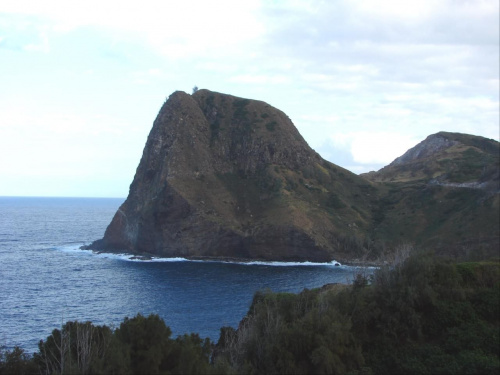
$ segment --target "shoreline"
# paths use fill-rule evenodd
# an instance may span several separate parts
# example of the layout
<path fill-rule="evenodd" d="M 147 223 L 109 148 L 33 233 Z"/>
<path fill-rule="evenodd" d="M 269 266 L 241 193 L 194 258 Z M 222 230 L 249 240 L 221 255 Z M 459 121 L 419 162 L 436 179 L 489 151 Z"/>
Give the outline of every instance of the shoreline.
<path fill-rule="evenodd" d="M 151 261 L 164 259 L 166 261 L 189 261 L 210 262 L 214 262 L 236 264 L 246 264 L 250 265 L 255 264 L 271 265 L 275 264 L 288 265 L 292 266 L 295 265 L 326 265 L 337 267 L 341 266 L 356 267 L 365 267 L 378 268 L 384 265 L 381 261 L 362 261 L 358 259 L 348 260 L 343 259 L 339 260 L 334 259 L 328 262 L 317 262 L 310 260 L 299 259 L 293 260 L 254 258 L 248 258 L 230 257 L 224 256 L 220 257 L 216 256 L 181 256 L 163 257 L 153 254 L 147 253 L 137 254 L 113 250 L 95 250 L 86 245 L 78 247 L 81 250 L 91 251 L 97 254 L 110 254 L 127 256 L 129 260 L 138 261 Z"/>

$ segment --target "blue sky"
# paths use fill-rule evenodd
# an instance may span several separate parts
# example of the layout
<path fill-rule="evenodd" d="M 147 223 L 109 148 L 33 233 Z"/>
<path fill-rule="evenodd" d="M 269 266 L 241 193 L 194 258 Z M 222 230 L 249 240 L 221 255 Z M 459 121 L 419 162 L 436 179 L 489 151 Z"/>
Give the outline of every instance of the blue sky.
<path fill-rule="evenodd" d="M 175 90 L 190 92 L 194 86 L 243 97 L 262 100 L 284 111 L 292 120 L 311 147 L 327 159 L 356 173 L 379 169 L 431 134 L 442 130 L 469 133 L 499 140 L 499 0 L 475 1 L 442 0 L 396 1 L 359 0 L 341 1 L 233 1 L 95 1 L 47 0 L 43 1 L 3 0 L 0 4 L 0 195 L 126 197 L 151 126 L 163 102 Z"/>

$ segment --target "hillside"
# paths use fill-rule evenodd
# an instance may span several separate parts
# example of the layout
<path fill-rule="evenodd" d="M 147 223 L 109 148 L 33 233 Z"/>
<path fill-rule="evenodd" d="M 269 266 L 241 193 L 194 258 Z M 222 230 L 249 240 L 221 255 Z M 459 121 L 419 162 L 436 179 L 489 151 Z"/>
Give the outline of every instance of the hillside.
<path fill-rule="evenodd" d="M 245 99 L 201 89 L 192 95 L 181 92 L 174 92 L 163 105 L 153 125 L 127 199 L 116 213 L 103 238 L 86 247 L 93 250 L 122 251 L 148 256 L 243 260 L 312 261 L 369 262 L 382 261 L 401 243 L 412 243 L 459 256 L 474 254 L 478 257 L 496 255 L 499 241 L 499 142 L 469 135 L 443 132 L 432 135 L 380 171 L 358 176 L 323 159 L 308 146 L 291 121 L 283 112 L 262 101 Z"/>
<path fill-rule="evenodd" d="M 441 132 L 430 136 L 387 166 L 376 172 L 371 172 L 362 176 L 376 183 L 380 198 L 373 212 L 373 238 L 391 243 L 409 241 L 450 255 L 480 258 L 490 256 L 498 256 L 499 236 L 499 173 L 500 149 L 497 141 L 467 134 Z"/>
<path fill-rule="evenodd" d="M 458 133 L 440 132 L 429 136 L 424 140 L 387 166 L 378 171 L 362 175 L 372 181 L 381 182 L 433 181 L 434 183 L 490 189 L 494 191 L 499 189 L 499 179 L 500 147 L 497 141 L 477 136 Z"/>
<path fill-rule="evenodd" d="M 345 245 L 346 238 L 360 236 L 370 229 L 371 221 L 370 202 L 376 195 L 371 183 L 356 175 L 323 159 L 308 146 L 291 121 L 283 112 L 261 101 L 250 100 L 200 89 L 192 96 L 182 92 L 173 92 L 160 111 L 149 136 L 127 200 L 120 208 L 108 228 L 103 239 L 92 244 L 90 248 L 100 250 L 123 250 L 135 253 L 169 257 L 253 259 L 292 261 L 317 261 L 346 260 L 353 257 L 353 247 Z"/>

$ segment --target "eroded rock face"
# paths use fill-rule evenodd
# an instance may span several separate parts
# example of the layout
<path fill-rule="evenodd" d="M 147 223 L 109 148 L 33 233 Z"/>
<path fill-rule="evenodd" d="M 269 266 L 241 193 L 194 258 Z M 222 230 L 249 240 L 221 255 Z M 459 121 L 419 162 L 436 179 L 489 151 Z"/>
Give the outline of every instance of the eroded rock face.
<path fill-rule="evenodd" d="M 325 161 L 308 146 L 288 117 L 282 112 L 263 102 L 249 100 L 199 89 L 193 96 L 180 92 L 173 93 L 162 107 L 153 125 L 127 199 L 116 213 L 102 240 L 95 241 L 89 248 L 99 250 L 112 250 L 169 257 L 212 257 L 298 261 L 329 261 L 337 257 L 334 242 L 336 226 L 331 207 L 321 205 L 329 191 L 312 177 L 303 177 L 300 171 L 307 171 L 310 175 L 324 174 L 331 180 L 335 171 L 332 164 Z M 352 179 L 356 176 L 345 171 Z"/>
<path fill-rule="evenodd" d="M 456 140 L 449 139 L 438 133 L 429 136 L 424 140 L 401 156 L 395 159 L 389 166 L 395 166 L 411 162 L 412 161 L 429 157 L 458 144 Z"/>
<path fill-rule="evenodd" d="M 116 213 L 103 238 L 86 247 L 94 250 L 117 251 L 149 256 L 199 258 L 254 259 L 288 261 L 326 261 L 355 262 L 374 259 L 403 241 L 434 247 L 445 241 L 456 247 L 462 243 L 484 245 L 486 237 L 493 244 L 498 242 L 499 143 L 495 141 L 465 134 L 441 132 L 431 136 L 380 171 L 367 174 L 363 178 L 324 160 L 308 146 L 288 117 L 282 112 L 265 103 L 199 89 L 193 96 L 181 92 L 174 92 L 161 108 L 149 135 L 127 199 Z"/>

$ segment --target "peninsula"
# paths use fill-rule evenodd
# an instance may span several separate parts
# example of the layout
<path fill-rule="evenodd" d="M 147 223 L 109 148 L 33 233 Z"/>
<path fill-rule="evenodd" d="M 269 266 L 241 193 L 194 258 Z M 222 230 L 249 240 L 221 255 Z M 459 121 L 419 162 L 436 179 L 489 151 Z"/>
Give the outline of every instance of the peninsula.
<path fill-rule="evenodd" d="M 149 135 L 127 199 L 117 211 L 103 237 L 85 248 L 100 251 L 118 251 L 147 256 L 211 259 L 296 261 L 328 262 L 333 260 L 348 262 L 364 259 L 376 259 L 394 245 L 406 241 L 421 243 L 445 239 L 449 243 L 477 243 L 479 237 L 488 247 L 499 241 L 498 212 L 498 142 L 477 137 L 452 133 L 439 133 L 426 142 L 426 151 L 399 158 L 383 170 L 360 176 L 327 161 L 310 148 L 286 114 L 264 102 L 199 89 L 193 96 L 179 91 L 172 93 L 160 110 Z M 482 215 L 479 225 L 465 219 L 465 215 Z M 467 189 L 454 186 L 454 178 L 459 180 Z M 451 162 L 441 162 L 447 154 L 451 155 Z M 477 167 L 470 167 L 469 163 L 480 163 Z M 455 168 L 451 174 L 445 168 Z"/>

